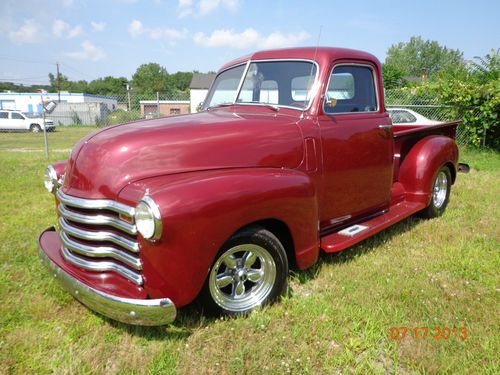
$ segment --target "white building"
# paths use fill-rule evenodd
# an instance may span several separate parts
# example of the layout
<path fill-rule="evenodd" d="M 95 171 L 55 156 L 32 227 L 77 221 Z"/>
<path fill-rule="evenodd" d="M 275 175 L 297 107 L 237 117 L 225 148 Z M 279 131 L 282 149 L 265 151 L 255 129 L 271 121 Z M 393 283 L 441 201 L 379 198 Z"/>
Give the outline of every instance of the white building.
<path fill-rule="evenodd" d="M 200 105 L 205 99 L 209 89 L 216 75 L 212 73 L 204 74 L 194 73 L 190 85 L 190 109 L 191 113 L 196 113 Z"/>
<path fill-rule="evenodd" d="M 42 113 L 42 108 L 51 102 L 58 103 L 59 98 L 57 93 L 0 93 L 0 109 L 10 109 L 30 113 Z M 106 105 L 108 110 L 113 112 L 117 107 L 117 99 L 112 97 L 88 94 L 84 93 L 72 93 L 62 92 L 60 95 L 60 102 L 69 104 L 74 103 L 101 103 Z"/>

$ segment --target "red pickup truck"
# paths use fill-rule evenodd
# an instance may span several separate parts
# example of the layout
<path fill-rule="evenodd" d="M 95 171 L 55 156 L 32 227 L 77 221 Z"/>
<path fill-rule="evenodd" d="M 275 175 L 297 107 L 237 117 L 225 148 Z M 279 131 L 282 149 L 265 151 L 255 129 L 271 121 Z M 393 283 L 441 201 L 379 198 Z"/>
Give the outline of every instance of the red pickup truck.
<path fill-rule="evenodd" d="M 431 218 L 441 215 L 447 206 L 451 188 L 458 170 L 458 150 L 454 139 L 458 122 L 433 125 L 393 126 L 385 108 L 380 63 L 373 55 L 359 51 L 335 48 L 295 48 L 260 52 L 235 60 L 221 68 L 209 92 L 200 113 L 141 121 L 110 127 L 90 134 L 75 146 L 68 161 L 55 163 L 46 169 L 45 187 L 54 194 L 58 213 L 57 228 L 46 229 L 39 238 L 41 258 L 50 272 L 73 296 L 91 309 L 118 321 L 141 325 L 162 325 L 174 320 L 177 309 L 198 299 L 209 310 L 224 314 L 246 313 L 279 297 L 286 289 L 289 267 L 306 268 L 317 262 L 319 253 L 340 251 L 415 213 Z"/>

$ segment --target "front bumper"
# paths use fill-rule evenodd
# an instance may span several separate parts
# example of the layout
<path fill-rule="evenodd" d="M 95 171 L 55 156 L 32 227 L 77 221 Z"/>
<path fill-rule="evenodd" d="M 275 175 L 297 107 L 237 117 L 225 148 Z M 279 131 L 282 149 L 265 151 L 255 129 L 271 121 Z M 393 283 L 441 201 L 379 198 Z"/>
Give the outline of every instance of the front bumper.
<path fill-rule="evenodd" d="M 39 242 L 39 254 L 42 262 L 54 278 L 58 280 L 62 287 L 67 291 L 75 298 L 91 309 L 114 320 L 129 324 L 149 326 L 163 325 L 172 322 L 176 316 L 176 308 L 173 302 L 169 298 L 151 299 L 142 299 L 124 298 L 109 294 L 91 287 L 83 283 L 67 273 L 52 260 L 50 259 L 45 248 L 50 241 L 44 241 L 44 237 L 55 231 L 53 227 L 47 229 L 40 235 Z"/>

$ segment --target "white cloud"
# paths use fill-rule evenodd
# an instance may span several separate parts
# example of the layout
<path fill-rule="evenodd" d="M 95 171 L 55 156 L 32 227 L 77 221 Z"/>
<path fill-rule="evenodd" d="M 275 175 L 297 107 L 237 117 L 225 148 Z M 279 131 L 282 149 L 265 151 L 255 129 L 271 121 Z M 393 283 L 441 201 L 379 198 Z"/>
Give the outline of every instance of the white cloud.
<path fill-rule="evenodd" d="M 193 0 L 178 0 L 178 18 L 183 18 L 187 16 L 195 13 L 194 9 L 197 8 L 197 15 L 203 16 L 211 13 L 218 8 L 222 7 L 233 11 L 239 8 L 242 0 L 201 0 L 197 2 L 196 6 L 193 5 Z"/>
<path fill-rule="evenodd" d="M 63 36 L 64 33 L 69 29 L 69 25 L 65 22 L 59 19 L 56 19 L 53 24 L 52 29 L 54 36 L 58 37 L 58 38 Z"/>
<path fill-rule="evenodd" d="M 205 15 L 210 13 L 219 7 L 222 6 L 228 9 L 233 10 L 237 9 L 240 5 L 240 1 L 238 0 L 200 0 L 198 7 L 201 15 Z"/>
<path fill-rule="evenodd" d="M 82 34 L 83 32 L 83 28 L 79 25 L 77 26 L 76 26 L 70 30 L 69 31 L 67 37 L 69 39 L 74 38 Z"/>
<path fill-rule="evenodd" d="M 60 38 L 64 36 L 66 39 L 70 39 L 74 38 L 83 34 L 83 29 L 80 24 L 72 28 L 71 28 L 69 24 L 59 19 L 56 19 L 53 24 L 52 28 L 52 32 L 55 37 Z"/>
<path fill-rule="evenodd" d="M 188 30 L 187 29 L 161 28 L 145 28 L 141 21 L 133 20 L 130 24 L 128 28 L 128 32 L 131 36 L 135 38 L 145 34 L 152 40 L 167 40 L 172 47 L 179 41 L 187 38 L 188 34 Z"/>
<path fill-rule="evenodd" d="M 259 48 L 269 49 L 274 48 L 280 48 L 291 47 L 297 45 L 306 40 L 310 38 L 310 34 L 302 30 L 300 33 L 284 35 L 279 32 L 274 32 L 267 36 L 262 38 L 259 43 Z"/>
<path fill-rule="evenodd" d="M 133 20 L 130 24 L 128 28 L 128 33 L 134 38 L 139 36 L 143 34 L 145 30 L 144 29 L 142 22 L 141 22 L 137 20 Z"/>
<path fill-rule="evenodd" d="M 171 45 L 175 45 L 177 41 L 187 38 L 188 32 L 186 29 L 180 30 L 168 28 L 157 28 L 149 30 L 149 37 L 154 40 L 160 39 L 164 39 L 170 42 Z"/>
<path fill-rule="evenodd" d="M 201 32 L 196 33 L 193 37 L 194 42 L 206 48 L 229 47 L 240 49 L 245 49 L 250 47 L 267 48 L 273 48 L 290 47 L 299 44 L 311 37 L 308 33 L 303 31 L 296 34 L 291 34 L 285 35 L 280 32 L 275 32 L 263 37 L 253 28 L 248 28 L 240 33 L 234 32 L 233 30 L 223 29 L 213 31 L 211 35 L 206 35 Z"/>
<path fill-rule="evenodd" d="M 97 22 L 91 21 L 91 26 L 93 31 L 96 32 L 103 32 L 107 25 L 105 22 Z"/>
<path fill-rule="evenodd" d="M 36 43 L 42 41 L 43 37 L 42 31 L 40 27 L 35 21 L 30 19 L 25 21 L 23 25 L 17 30 L 12 30 L 8 32 L 8 37 L 12 42 L 19 43 Z"/>
<path fill-rule="evenodd" d="M 82 50 L 73 52 L 66 53 L 67 57 L 77 60 L 81 60 L 98 61 L 104 59 L 106 56 L 105 52 L 100 48 L 96 46 L 86 39 L 85 41 L 81 43 Z"/>
<path fill-rule="evenodd" d="M 74 0 L 62 0 L 62 4 L 64 8 L 65 7 L 67 8 L 73 5 Z"/>
<path fill-rule="evenodd" d="M 178 7 L 178 18 L 183 18 L 191 14 L 192 14 L 193 10 L 192 9 L 192 0 L 179 0 Z"/>
<path fill-rule="evenodd" d="M 240 49 L 244 49 L 256 44 L 259 39 L 259 35 L 257 31 L 251 28 L 249 28 L 240 33 L 236 33 L 232 30 L 226 30 L 222 29 L 213 31 L 211 35 L 207 36 L 201 32 L 196 33 L 193 38 L 194 42 L 207 48 L 220 47 L 226 46 Z"/>

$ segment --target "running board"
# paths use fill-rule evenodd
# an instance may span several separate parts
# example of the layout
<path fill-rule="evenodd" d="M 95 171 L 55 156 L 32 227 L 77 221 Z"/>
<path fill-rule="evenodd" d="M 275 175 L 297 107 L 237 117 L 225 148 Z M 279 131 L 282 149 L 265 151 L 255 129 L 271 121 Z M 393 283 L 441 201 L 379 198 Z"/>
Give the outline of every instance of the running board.
<path fill-rule="evenodd" d="M 366 221 L 344 229 L 338 232 L 327 235 L 321 238 L 321 248 L 326 252 L 337 252 L 349 247 L 361 241 L 419 211 L 425 208 L 424 204 L 412 202 L 401 202 L 390 207 L 389 211 L 386 213 Z"/>

